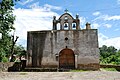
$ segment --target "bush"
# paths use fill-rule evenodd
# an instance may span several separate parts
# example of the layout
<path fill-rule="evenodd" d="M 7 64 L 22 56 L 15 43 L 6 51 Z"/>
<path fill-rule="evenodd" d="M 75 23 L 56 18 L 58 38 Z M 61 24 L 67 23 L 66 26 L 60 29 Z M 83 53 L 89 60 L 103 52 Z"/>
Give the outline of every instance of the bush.
<path fill-rule="evenodd" d="M 2 60 L 2 62 L 9 62 L 9 61 L 7 57 L 3 57 Z"/>
<path fill-rule="evenodd" d="M 102 71 L 118 71 L 114 68 L 101 68 Z"/>

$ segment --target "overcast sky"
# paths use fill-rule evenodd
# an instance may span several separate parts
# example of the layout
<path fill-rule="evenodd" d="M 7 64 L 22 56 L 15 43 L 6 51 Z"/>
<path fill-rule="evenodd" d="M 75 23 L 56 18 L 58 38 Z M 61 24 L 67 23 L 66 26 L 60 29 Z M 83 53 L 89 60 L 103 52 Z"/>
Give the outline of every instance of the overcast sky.
<path fill-rule="evenodd" d="M 120 11 L 120 0 L 75 0 L 77 1 L 73 0 L 20 0 L 20 1 L 16 3 L 15 9 L 14 11 L 14 15 L 16 15 L 16 20 L 14 26 L 16 29 L 15 34 L 20 37 L 17 43 L 22 45 L 25 47 L 26 47 L 27 41 L 27 31 L 42 30 L 51 30 L 52 28 L 52 24 L 53 16 L 57 16 L 57 19 L 61 15 L 63 14 L 65 9 L 68 9 L 70 14 L 71 14 L 74 18 L 76 14 L 79 14 L 80 18 L 80 25 L 83 30 L 85 27 L 86 22 L 90 22 L 93 29 L 98 29 L 99 42 L 99 46 L 105 45 L 110 46 L 114 46 L 118 49 L 120 49 Z"/>

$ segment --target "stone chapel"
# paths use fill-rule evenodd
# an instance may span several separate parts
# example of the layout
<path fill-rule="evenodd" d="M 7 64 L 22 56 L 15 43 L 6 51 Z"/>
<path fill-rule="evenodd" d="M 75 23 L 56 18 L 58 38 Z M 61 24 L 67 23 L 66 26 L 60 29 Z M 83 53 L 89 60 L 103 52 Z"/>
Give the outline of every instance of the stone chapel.
<path fill-rule="evenodd" d="M 87 21 L 86 26 L 86 28 L 85 29 L 81 29 L 80 24 L 79 15 L 76 15 L 76 18 L 74 18 L 67 12 L 66 12 L 60 16 L 57 20 L 55 15 L 53 18 L 53 29 L 51 30 L 33 31 L 28 31 L 27 34 L 27 62 L 26 66 L 28 67 L 41 68 L 50 68 L 69 69 L 76 69 L 93 70 L 99 70 L 99 54 L 98 37 L 98 33 L 97 29 L 91 29 L 91 27 L 89 23 Z"/>

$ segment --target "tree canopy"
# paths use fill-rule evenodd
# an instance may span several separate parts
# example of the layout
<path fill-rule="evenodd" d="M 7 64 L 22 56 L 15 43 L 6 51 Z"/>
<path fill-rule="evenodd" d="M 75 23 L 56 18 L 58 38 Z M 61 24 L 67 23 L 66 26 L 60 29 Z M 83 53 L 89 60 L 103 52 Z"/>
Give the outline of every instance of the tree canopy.
<path fill-rule="evenodd" d="M 111 64 L 120 65 L 120 50 L 118 50 L 113 46 L 111 46 L 107 47 L 106 45 L 102 45 L 104 46 L 100 47 L 100 63 L 103 64 Z"/>
<path fill-rule="evenodd" d="M 0 39 L 0 63 L 4 57 L 9 57 L 11 53 L 11 48 L 13 44 L 12 36 L 9 34 L 12 30 L 15 30 L 15 27 L 13 26 L 15 19 L 15 15 L 13 13 L 15 3 L 19 0 L 1 0 L 0 3 L 0 32 L 2 35 L 2 39 Z M 20 47 L 21 49 L 21 46 L 17 46 Z"/>

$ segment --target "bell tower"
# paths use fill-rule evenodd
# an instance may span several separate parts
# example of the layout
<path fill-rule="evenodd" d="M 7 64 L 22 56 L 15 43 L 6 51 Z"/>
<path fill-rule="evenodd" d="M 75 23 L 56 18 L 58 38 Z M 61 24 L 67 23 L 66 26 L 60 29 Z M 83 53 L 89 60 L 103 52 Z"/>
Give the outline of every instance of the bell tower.
<path fill-rule="evenodd" d="M 68 9 L 67 11 L 66 9 L 64 14 L 60 16 L 58 20 L 56 20 L 56 16 L 53 16 L 53 30 L 59 30 L 57 29 L 58 25 L 56 24 L 60 23 L 60 30 L 80 30 L 80 24 L 79 15 L 76 15 L 76 19 L 75 19 L 68 13 Z"/>

